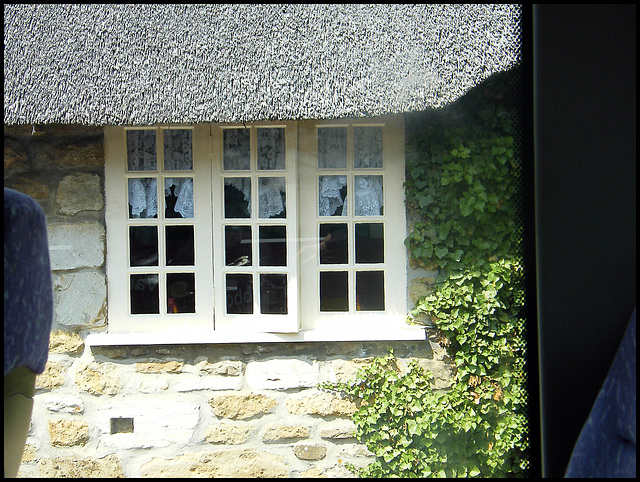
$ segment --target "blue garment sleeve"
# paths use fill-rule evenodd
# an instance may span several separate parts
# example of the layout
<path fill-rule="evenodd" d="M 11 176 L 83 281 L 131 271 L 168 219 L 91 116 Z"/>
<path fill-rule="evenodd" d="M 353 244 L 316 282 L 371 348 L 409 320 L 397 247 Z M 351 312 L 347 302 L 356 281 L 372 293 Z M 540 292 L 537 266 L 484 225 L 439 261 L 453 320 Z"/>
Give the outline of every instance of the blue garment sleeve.
<path fill-rule="evenodd" d="M 636 477 L 636 310 L 634 309 L 617 353 L 603 385 L 595 401 L 589 416 L 576 443 L 564 477 Z"/>
<path fill-rule="evenodd" d="M 36 201 L 27 195 L 4 187 L 4 375 L 15 368 L 24 366 L 36 373 L 43 373 L 47 359 L 49 339 L 53 318 L 53 296 L 46 219 L 43 209 Z"/>

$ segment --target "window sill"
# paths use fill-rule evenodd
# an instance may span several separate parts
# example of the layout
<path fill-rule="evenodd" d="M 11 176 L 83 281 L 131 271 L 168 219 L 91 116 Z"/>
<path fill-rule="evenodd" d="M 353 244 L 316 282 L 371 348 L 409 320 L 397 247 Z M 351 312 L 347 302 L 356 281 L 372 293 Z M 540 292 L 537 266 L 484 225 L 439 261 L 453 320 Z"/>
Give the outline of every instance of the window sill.
<path fill-rule="evenodd" d="M 87 335 L 86 344 L 92 346 L 162 345 L 193 344 L 261 343 L 284 342 L 339 342 L 362 341 L 414 341 L 427 339 L 425 328 L 421 326 L 408 326 L 404 328 L 349 333 L 319 330 L 304 330 L 297 333 L 255 333 L 224 331 L 165 333 L 95 333 Z"/>

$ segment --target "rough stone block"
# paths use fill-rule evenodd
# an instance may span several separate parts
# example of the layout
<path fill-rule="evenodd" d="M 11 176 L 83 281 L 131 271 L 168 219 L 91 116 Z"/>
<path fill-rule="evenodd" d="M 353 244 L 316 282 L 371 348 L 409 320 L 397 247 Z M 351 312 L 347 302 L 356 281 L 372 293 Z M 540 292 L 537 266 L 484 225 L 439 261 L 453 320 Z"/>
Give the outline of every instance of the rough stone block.
<path fill-rule="evenodd" d="M 246 380 L 249 387 L 259 390 L 282 390 L 306 388 L 311 388 L 316 386 L 319 380 L 318 375 L 319 371 L 317 363 L 310 363 L 296 359 L 276 359 L 265 361 L 248 363 L 245 372 Z"/>
<path fill-rule="evenodd" d="M 323 427 L 320 432 L 320 437 L 324 439 L 339 440 L 351 439 L 355 438 L 356 428 L 355 424 L 352 422 L 347 423 L 345 422 L 341 422 L 338 424 L 333 424 Z"/>
<path fill-rule="evenodd" d="M 73 414 L 81 414 L 84 410 L 84 403 L 81 398 L 73 395 L 50 395 L 44 399 L 44 404 L 47 409 L 52 412 L 61 412 Z"/>
<path fill-rule="evenodd" d="M 327 454 L 327 448 L 323 446 L 317 445 L 297 445 L 293 448 L 295 456 L 301 460 L 312 461 L 316 461 L 321 460 L 325 458 Z"/>
<path fill-rule="evenodd" d="M 323 392 L 318 392 L 313 395 L 300 399 L 292 399 L 287 401 L 287 408 L 290 414 L 304 414 L 326 416 L 351 417 L 357 408 L 354 403 L 347 399 L 343 399 L 336 395 Z"/>
<path fill-rule="evenodd" d="M 214 414 L 218 417 L 241 420 L 264 414 L 270 412 L 278 403 L 275 399 L 259 394 L 250 394 L 246 395 L 224 395 L 213 397 L 208 401 L 213 410 Z"/>
<path fill-rule="evenodd" d="M 115 364 L 111 363 L 84 362 L 79 364 L 76 376 L 76 385 L 81 389 L 90 393 L 97 394 L 101 394 L 114 395 L 120 392 L 122 385 L 119 374 L 119 370 Z"/>
<path fill-rule="evenodd" d="M 64 447 L 83 446 L 89 441 L 89 432 L 88 423 L 81 420 L 60 419 L 58 420 L 49 420 L 49 433 L 51 444 L 58 447 Z"/>
<path fill-rule="evenodd" d="M 203 477 L 211 478 L 215 477 L 232 478 L 282 478 L 290 476 L 290 470 L 282 457 L 253 449 L 237 450 L 198 453 L 179 456 L 169 460 L 156 458 L 141 467 L 141 477 L 166 478 Z"/>
<path fill-rule="evenodd" d="M 141 373 L 181 373 L 184 366 L 184 362 L 172 361 L 167 361 L 165 362 L 140 362 L 135 364 L 135 371 Z"/>
<path fill-rule="evenodd" d="M 74 328 L 83 327 L 90 328 L 101 327 L 106 324 L 106 298 L 107 294 L 105 277 L 101 274 L 96 272 L 80 272 L 63 274 L 55 278 L 53 282 L 55 313 L 55 320 L 60 325 Z"/>
<path fill-rule="evenodd" d="M 62 179 L 58 185 L 55 200 L 60 214 L 69 215 L 74 215 L 79 212 L 84 211 L 98 211 L 104 208 L 104 200 L 101 189 L 100 182 L 100 177 L 94 174 L 79 173 L 81 174 L 69 175 Z"/>
<path fill-rule="evenodd" d="M 105 249 L 105 230 L 102 224 L 95 222 L 64 224 L 48 224 L 48 238 L 51 266 L 51 270 L 69 270 L 83 268 L 95 268 L 104 265 Z"/>
<path fill-rule="evenodd" d="M 120 478 L 124 477 L 123 469 L 119 458 L 112 454 L 99 459 L 88 458 L 66 457 L 47 458 L 41 459 L 38 463 L 38 468 L 40 477 L 45 478 Z"/>
<path fill-rule="evenodd" d="M 247 441 L 255 430 L 249 425 L 229 424 L 223 423 L 209 427 L 205 436 L 205 442 L 213 444 L 228 445 L 236 445 L 241 444 Z"/>
<path fill-rule="evenodd" d="M 84 346 L 84 342 L 79 334 L 63 330 L 53 330 L 50 335 L 49 346 L 49 353 L 56 353 L 74 355 L 79 355 L 82 353 Z"/>
<path fill-rule="evenodd" d="M 47 200 L 49 197 L 49 187 L 44 183 L 37 180 L 26 178 L 20 178 L 13 180 L 13 181 L 11 186 L 6 186 L 26 194 L 37 200 Z"/>
<path fill-rule="evenodd" d="M 236 376 L 241 376 L 243 373 L 244 365 L 241 361 L 223 360 L 223 361 L 214 363 L 202 362 L 197 365 L 200 372 L 207 374 L 213 375 Z"/>
<path fill-rule="evenodd" d="M 65 383 L 65 376 L 66 368 L 55 362 L 47 361 L 44 372 L 36 376 L 35 389 L 52 389 L 62 387 Z"/>
<path fill-rule="evenodd" d="M 283 442 L 298 439 L 305 439 L 309 437 L 309 427 L 299 425 L 295 426 L 272 425 L 266 428 L 262 438 L 263 442 Z"/>

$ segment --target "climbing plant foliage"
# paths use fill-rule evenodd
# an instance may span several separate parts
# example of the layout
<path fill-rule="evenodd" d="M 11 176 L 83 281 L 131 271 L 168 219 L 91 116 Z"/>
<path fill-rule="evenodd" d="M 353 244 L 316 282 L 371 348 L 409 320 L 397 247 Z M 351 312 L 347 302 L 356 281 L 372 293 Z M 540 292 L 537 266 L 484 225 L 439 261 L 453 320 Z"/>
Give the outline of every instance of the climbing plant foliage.
<path fill-rule="evenodd" d="M 358 409 L 353 418 L 357 428 L 357 436 L 376 456 L 376 461 L 365 468 L 353 470 L 366 477 L 487 477 L 526 476 L 528 438 L 526 408 L 526 379 L 523 367 L 525 354 L 523 308 L 524 300 L 519 202 L 521 164 L 515 136 L 518 117 L 517 72 L 508 72 L 481 85 L 455 104 L 443 110 L 410 115 L 407 119 L 406 201 L 413 223 L 405 243 L 413 262 L 439 272 L 432 293 L 418 300 L 408 317 L 428 316 L 437 329 L 454 367 L 454 378 L 450 387 L 444 390 L 434 390 L 433 377 L 413 361 L 403 370 L 392 352 L 360 370 L 355 380 L 348 383 L 324 384 L 322 388 L 343 392 L 358 402 Z"/>

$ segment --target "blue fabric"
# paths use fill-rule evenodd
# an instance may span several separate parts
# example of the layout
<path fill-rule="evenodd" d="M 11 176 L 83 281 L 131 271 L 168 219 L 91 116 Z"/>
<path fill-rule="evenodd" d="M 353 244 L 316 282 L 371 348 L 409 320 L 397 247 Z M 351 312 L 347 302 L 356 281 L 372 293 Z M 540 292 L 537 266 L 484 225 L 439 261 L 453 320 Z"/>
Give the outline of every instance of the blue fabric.
<path fill-rule="evenodd" d="M 46 221 L 44 212 L 38 203 L 27 195 L 4 187 L 4 375 L 16 367 L 26 367 L 37 373 L 43 373 L 47 359 L 49 339 L 53 318 L 53 295 Z"/>
<path fill-rule="evenodd" d="M 606 379 L 577 441 L 564 477 L 636 477 L 636 310 L 634 310 L 625 333 Z"/>

